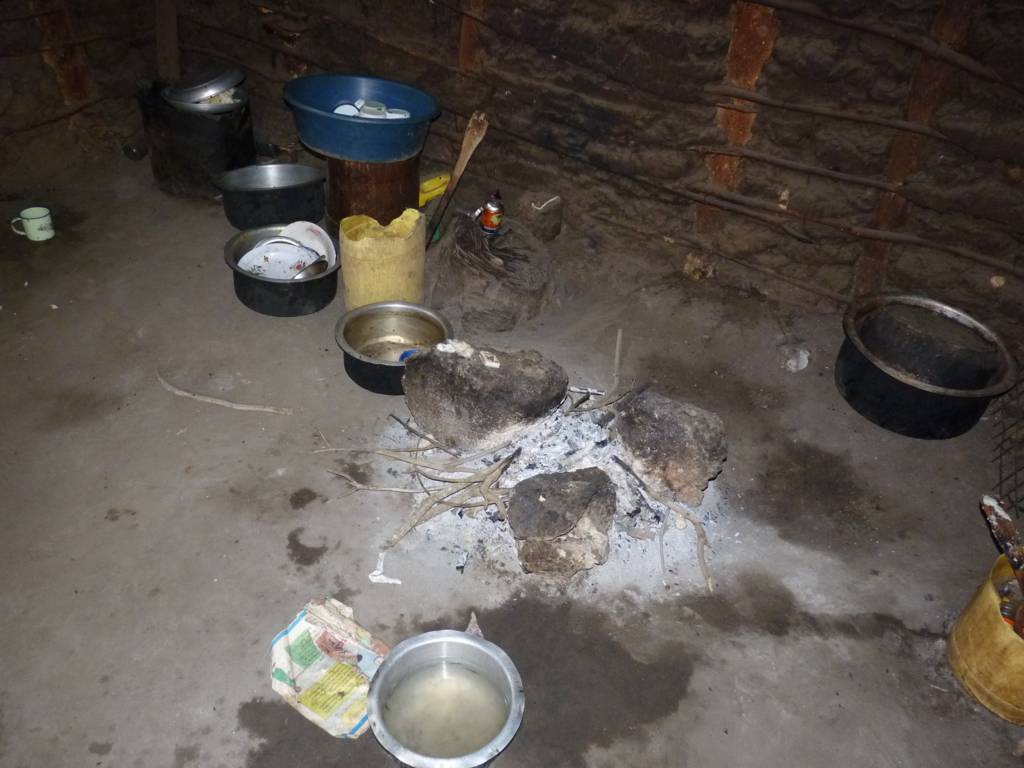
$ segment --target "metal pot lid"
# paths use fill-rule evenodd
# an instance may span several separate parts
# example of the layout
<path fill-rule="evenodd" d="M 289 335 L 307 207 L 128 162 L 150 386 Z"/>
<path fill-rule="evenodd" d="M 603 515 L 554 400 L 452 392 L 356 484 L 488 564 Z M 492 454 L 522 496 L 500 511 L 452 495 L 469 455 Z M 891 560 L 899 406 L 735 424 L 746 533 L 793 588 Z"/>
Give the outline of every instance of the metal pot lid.
<path fill-rule="evenodd" d="M 197 102 L 188 102 L 171 98 L 168 94 L 168 88 L 163 91 L 164 101 L 179 111 L 207 114 L 222 114 L 239 109 L 248 102 L 248 95 L 244 88 L 235 86 L 234 101 L 219 103 Z"/>
<path fill-rule="evenodd" d="M 205 70 L 166 89 L 165 94 L 166 98 L 174 101 L 195 103 L 215 95 L 238 85 L 246 78 L 244 72 L 237 67 L 225 70 Z"/>

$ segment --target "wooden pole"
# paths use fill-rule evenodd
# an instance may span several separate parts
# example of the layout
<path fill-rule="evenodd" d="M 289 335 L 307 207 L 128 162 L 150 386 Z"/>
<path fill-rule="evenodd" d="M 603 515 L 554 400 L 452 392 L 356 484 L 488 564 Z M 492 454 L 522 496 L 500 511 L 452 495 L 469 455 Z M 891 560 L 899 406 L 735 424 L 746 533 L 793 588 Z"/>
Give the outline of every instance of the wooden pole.
<path fill-rule="evenodd" d="M 945 60 L 922 56 L 917 64 L 906 106 L 907 121 L 926 125 L 942 101 L 949 80 L 954 70 L 952 65 Z M 936 16 L 931 29 L 932 38 L 952 50 L 964 46 L 978 0 L 947 0 Z M 921 135 L 902 133 L 895 136 L 890 144 L 886 177 L 890 181 L 900 185 L 918 169 L 928 153 L 930 142 Z M 890 247 L 886 242 L 874 240 L 867 243 L 856 265 L 853 291 L 858 295 L 876 292 L 884 288 Z M 897 191 L 885 191 L 880 194 L 875 219 L 876 229 L 893 230 L 902 228 L 909 216 L 910 202 Z"/>
<path fill-rule="evenodd" d="M 732 29 L 730 45 L 726 58 L 726 82 L 731 86 L 750 91 L 755 87 L 765 64 L 770 58 L 779 29 L 779 24 L 773 9 L 756 3 L 739 1 L 733 4 L 731 13 Z M 742 158 L 737 155 L 718 154 L 705 156 L 709 184 L 728 190 L 736 190 L 742 175 Z M 750 142 L 757 113 L 718 109 L 716 118 L 729 145 L 742 146 Z M 696 215 L 696 232 L 701 233 L 716 231 L 721 228 L 720 218 L 715 207 L 699 206 Z"/>
<path fill-rule="evenodd" d="M 839 110 L 806 103 L 798 103 L 771 98 L 749 90 L 727 86 L 706 86 L 704 90 L 709 94 L 727 96 L 738 100 L 747 101 L 770 107 L 890 128 L 901 131 L 919 134 L 942 140 L 949 141 L 944 134 L 928 126 L 905 120 L 892 119 L 861 113 Z M 740 102 L 735 108 L 745 112 L 750 110 Z M 733 109 L 727 104 L 720 103 L 715 106 L 721 109 Z"/>
<path fill-rule="evenodd" d="M 480 34 L 481 24 L 478 18 L 484 11 L 484 0 L 470 0 L 468 12 L 464 13 L 461 18 L 459 49 L 459 69 L 464 72 L 479 74 L 482 68 L 482 64 L 480 44 Z"/>
<path fill-rule="evenodd" d="M 157 60 L 157 71 L 160 80 L 165 83 L 174 83 L 180 79 L 180 59 L 178 33 L 178 17 L 176 0 L 155 0 L 155 25 Z"/>

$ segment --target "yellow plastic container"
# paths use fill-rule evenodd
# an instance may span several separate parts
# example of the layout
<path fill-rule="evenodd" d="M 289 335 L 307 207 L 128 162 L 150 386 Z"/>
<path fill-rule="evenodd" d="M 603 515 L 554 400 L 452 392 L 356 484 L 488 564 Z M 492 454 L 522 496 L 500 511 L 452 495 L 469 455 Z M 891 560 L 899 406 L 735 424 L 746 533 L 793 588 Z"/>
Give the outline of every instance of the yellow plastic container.
<path fill-rule="evenodd" d="M 451 180 L 451 174 L 445 173 L 427 179 L 421 182 L 419 189 L 419 198 L 418 202 L 419 208 L 423 208 L 429 201 L 444 194 Z"/>
<path fill-rule="evenodd" d="M 385 226 L 368 216 L 358 214 L 341 220 L 339 238 L 346 310 L 369 304 L 384 301 L 402 301 L 421 304 L 424 296 L 425 248 L 425 218 L 415 209 L 406 209 L 401 215 Z"/>
<path fill-rule="evenodd" d="M 1017 725 L 1024 725 L 1024 640 L 1001 618 L 998 596 L 995 585 L 1013 577 L 1013 572 L 1005 556 L 1000 556 L 986 579 L 953 626 L 948 642 L 948 660 L 954 672 L 966 688 L 981 703 L 997 715 Z"/>

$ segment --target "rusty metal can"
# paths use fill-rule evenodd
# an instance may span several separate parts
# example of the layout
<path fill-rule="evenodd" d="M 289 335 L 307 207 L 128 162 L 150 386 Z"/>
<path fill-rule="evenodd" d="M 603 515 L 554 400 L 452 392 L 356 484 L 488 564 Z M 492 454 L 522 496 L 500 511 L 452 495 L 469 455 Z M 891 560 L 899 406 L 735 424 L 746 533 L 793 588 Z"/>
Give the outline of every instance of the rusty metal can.
<path fill-rule="evenodd" d="M 496 191 L 479 211 L 478 220 L 481 228 L 485 235 L 490 236 L 494 236 L 499 234 L 504 217 L 505 209 L 500 195 L 500 191 Z"/>

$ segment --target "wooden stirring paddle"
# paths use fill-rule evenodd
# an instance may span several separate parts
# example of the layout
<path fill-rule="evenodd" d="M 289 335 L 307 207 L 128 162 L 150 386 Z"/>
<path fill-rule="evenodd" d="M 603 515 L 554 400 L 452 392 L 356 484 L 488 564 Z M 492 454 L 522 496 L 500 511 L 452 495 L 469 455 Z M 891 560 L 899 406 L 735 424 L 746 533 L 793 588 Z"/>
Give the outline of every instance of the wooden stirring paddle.
<path fill-rule="evenodd" d="M 450 182 L 427 227 L 427 244 L 432 243 L 436 232 L 441 223 L 449 204 L 472 155 L 484 137 L 488 128 L 488 124 L 485 114 L 480 112 L 474 112 L 468 122 L 464 135 L 461 150 L 453 169 Z"/>

